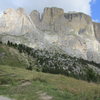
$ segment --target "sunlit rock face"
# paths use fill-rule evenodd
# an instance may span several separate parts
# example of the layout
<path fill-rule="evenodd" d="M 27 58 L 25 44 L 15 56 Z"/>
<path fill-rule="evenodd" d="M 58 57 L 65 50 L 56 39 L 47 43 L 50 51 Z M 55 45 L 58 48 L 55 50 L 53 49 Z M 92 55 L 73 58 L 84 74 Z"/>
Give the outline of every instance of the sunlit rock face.
<path fill-rule="evenodd" d="M 7 33 L 11 35 L 17 35 L 15 36 L 24 35 L 26 33 L 34 31 L 31 29 L 36 27 L 35 26 L 31 24 L 31 21 L 29 17 L 27 16 L 25 16 L 24 11 L 24 10 L 20 8 L 20 9 L 15 10 L 10 8 L 11 9 L 7 9 L 6 12 L 5 10 L 2 16 L 1 17 L 2 22 L 0 24 L 1 28 L 0 26 L 0 33 L 2 34 L 3 33 Z"/>
<path fill-rule="evenodd" d="M 4 13 L 0 15 L 0 40 L 4 42 L 7 42 L 9 40 L 13 42 L 15 42 L 25 44 L 32 47 L 38 47 L 40 43 L 42 43 L 43 40 L 41 39 L 42 37 L 41 38 L 42 34 L 40 37 L 40 32 L 37 30 L 33 22 L 28 14 L 27 15 L 23 8 L 18 8 L 20 9 L 15 10 L 11 8 L 7 9 L 7 10 L 3 12 Z"/>
<path fill-rule="evenodd" d="M 41 14 L 37 11 L 32 11 L 31 15 L 30 13 L 31 18 L 35 24 L 37 28 L 43 32 L 44 34 L 44 40 L 45 38 L 48 42 L 57 46 L 63 50 L 70 55 L 78 57 L 82 57 L 83 58 L 91 61 L 92 60 L 99 63 L 100 61 L 100 53 L 99 55 L 100 46 L 99 42 L 95 39 L 97 39 L 100 37 L 96 36 L 95 38 L 96 34 L 100 35 L 97 30 L 98 26 L 95 29 L 94 27 L 94 23 L 92 21 L 91 17 L 85 14 L 78 12 L 80 13 L 74 12 L 64 13 L 64 10 L 60 8 L 45 8 L 43 14 Z"/>
<path fill-rule="evenodd" d="M 95 23 L 94 21 L 93 25 L 94 23 L 94 30 L 96 38 L 100 43 L 100 23 Z"/>
<path fill-rule="evenodd" d="M 65 52 L 70 55 L 73 56 L 80 58 L 80 57 L 90 61 L 94 61 L 98 63 L 100 63 L 100 45 L 99 40 L 100 42 L 100 37 L 99 28 L 100 24 L 94 23 L 92 21 L 91 17 L 85 14 L 81 13 L 73 12 L 65 13 L 63 9 L 54 7 L 52 8 L 45 8 L 42 14 L 35 10 L 30 13 L 32 14 L 29 15 L 25 13 L 24 9 L 20 8 L 16 10 L 12 9 L 7 9 L 0 17 L 0 40 L 2 40 L 4 42 L 10 40 L 10 41 L 24 44 L 34 48 L 42 49 L 44 48 L 50 50 L 54 50 L 56 49 Z"/>
<path fill-rule="evenodd" d="M 30 15 L 33 21 L 38 28 L 43 31 L 50 31 L 51 33 L 54 32 L 62 34 L 61 33 L 65 34 L 63 33 L 67 34 L 71 33 L 80 34 L 84 35 L 85 34 L 93 36 L 94 34 L 93 26 L 91 18 L 89 16 L 82 13 L 74 13 L 76 12 L 72 13 L 71 12 L 69 13 L 64 13 L 64 10 L 59 8 L 45 8 L 43 13 L 40 17 L 40 15 L 38 11 L 33 11 Z"/>

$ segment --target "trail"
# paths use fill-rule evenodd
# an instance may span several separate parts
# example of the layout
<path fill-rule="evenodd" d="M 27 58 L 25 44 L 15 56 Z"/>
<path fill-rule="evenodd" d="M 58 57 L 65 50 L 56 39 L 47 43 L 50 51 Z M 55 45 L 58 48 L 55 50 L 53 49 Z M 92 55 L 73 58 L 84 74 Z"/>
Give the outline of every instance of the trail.
<path fill-rule="evenodd" d="M 13 100 L 15 99 L 11 99 L 7 97 L 1 96 L 0 95 L 0 100 Z"/>
<path fill-rule="evenodd" d="M 42 100 L 52 100 L 54 98 L 51 96 L 47 95 L 47 93 L 42 93 L 44 92 L 40 91 L 36 93 L 41 97 L 38 97 Z"/>

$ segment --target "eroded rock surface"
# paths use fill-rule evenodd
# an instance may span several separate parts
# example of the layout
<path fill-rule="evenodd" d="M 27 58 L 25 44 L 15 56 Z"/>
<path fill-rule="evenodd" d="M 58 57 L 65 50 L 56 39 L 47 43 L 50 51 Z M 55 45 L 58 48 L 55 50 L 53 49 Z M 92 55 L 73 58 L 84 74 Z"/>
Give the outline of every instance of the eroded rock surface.
<path fill-rule="evenodd" d="M 36 10 L 32 11 L 30 15 L 26 14 L 24 10 L 24 9 L 21 8 L 16 10 L 12 9 L 8 9 L 1 15 L 0 16 L 0 40 L 4 41 L 2 42 L 6 42 L 9 40 L 13 42 L 21 43 L 32 47 L 35 48 L 45 48 L 49 50 L 52 48 L 52 50 L 57 49 L 57 50 L 61 50 L 72 56 L 81 57 L 85 59 L 90 61 L 94 61 L 98 63 L 100 63 L 100 39 L 100 34 L 99 30 L 100 24 L 92 22 L 92 21 L 91 17 L 85 14 L 81 13 L 73 12 L 65 13 L 63 9 L 54 7 L 52 8 L 45 8 L 43 13 L 41 14 L 37 11 Z"/>
<path fill-rule="evenodd" d="M 94 29 L 95 35 L 98 41 L 100 42 L 100 23 L 93 23 L 94 25 Z"/>

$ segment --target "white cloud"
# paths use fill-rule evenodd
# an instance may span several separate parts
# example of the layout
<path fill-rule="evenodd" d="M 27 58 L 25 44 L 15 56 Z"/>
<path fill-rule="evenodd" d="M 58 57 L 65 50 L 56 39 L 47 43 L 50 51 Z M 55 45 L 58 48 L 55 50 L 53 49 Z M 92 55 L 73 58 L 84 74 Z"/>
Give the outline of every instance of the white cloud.
<path fill-rule="evenodd" d="M 2 10 L 10 7 L 11 8 L 23 7 L 24 8 L 28 11 L 30 12 L 31 11 L 35 9 L 40 11 L 41 12 L 42 12 L 44 7 L 59 7 L 64 9 L 66 11 L 64 12 L 72 11 L 83 12 L 87 14 L 91 15 L 91 7 L 90 2 L 94 2 L 96 0 L 0 0 L 0 5 L 1 9 L 0 10 Z"/>
<path fill-rule="evenodd" d="M 93 22 L 99 23 L 100 21 L 97 19 L 93 19 Z"/>

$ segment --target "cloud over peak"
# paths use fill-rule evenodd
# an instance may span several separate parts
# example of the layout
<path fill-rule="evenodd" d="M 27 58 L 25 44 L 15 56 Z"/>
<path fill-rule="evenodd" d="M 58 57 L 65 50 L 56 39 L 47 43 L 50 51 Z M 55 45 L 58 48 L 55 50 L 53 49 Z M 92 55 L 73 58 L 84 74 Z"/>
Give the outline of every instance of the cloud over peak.
<path fill-rule="evenodd" d="M 6 9 L 7 8 L 15 8 L 22 7 L 24 8 L 29 12 L 33 10 L 39 10 L 41 12 L 43 11 L 44 7 L 57 7 L 62 8 L 66 11 L 64 12 L 73 11 L 74 11 L 86 13 L 86 14 L 91 15 L 91 7 L 90 3 L 95 1 L 93 0 L 9 0 L 9 3 L 8 0 L 1 0 L 0 3 L 1 11 Z"/>

